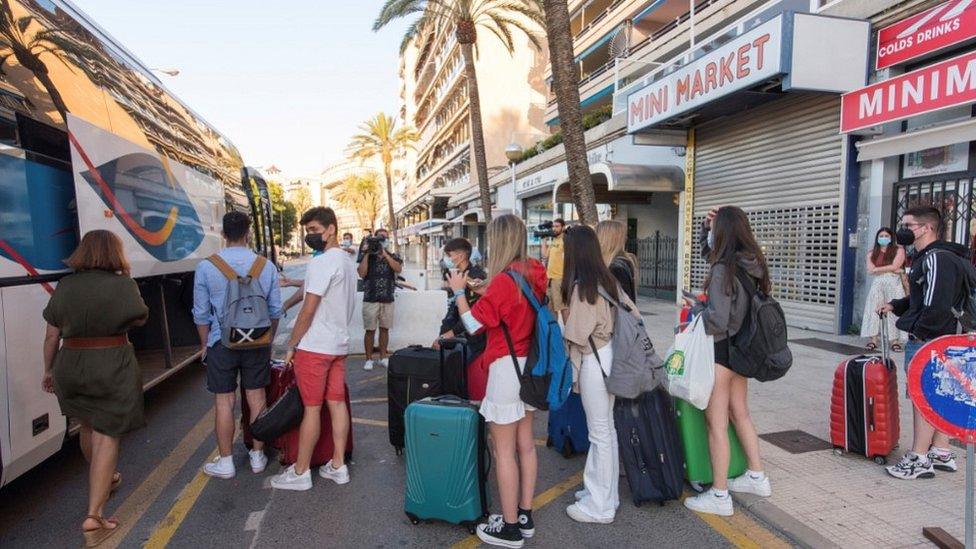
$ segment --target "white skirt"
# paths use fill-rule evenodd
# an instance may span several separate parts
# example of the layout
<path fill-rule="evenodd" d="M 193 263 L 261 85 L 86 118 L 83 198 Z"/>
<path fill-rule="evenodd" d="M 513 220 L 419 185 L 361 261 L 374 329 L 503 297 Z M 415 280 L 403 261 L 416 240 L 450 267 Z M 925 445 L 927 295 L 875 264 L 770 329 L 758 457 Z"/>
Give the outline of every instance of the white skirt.
<path fill-rule="evenodd" d="M 510 356 L 506 356 L 497 360 L 490 365 L 485 396 L 480 405 L 480 412 L 487 422 L 503 425 L 515 423 L 524 418 L 527 411 L 536 411 L 533 407 L 523 402 L 520 397 L 520 382 Z M 523 372 L 527 358 L 523 357 L 518 357 L 519 370 Z"/>

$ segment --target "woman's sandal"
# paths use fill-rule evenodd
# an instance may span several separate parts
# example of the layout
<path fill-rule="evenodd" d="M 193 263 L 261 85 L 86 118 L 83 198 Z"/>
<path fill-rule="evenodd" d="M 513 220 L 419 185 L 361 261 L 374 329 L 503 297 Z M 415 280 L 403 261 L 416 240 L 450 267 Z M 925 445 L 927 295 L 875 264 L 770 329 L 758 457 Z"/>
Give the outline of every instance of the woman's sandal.
<path fill-rule="evenodd" d="M 87 530 L 83 530 L 83 534 L 85 539 L 85 548 L 91 548 L 96 547 L 108 539 L 118 530 L 120 525 L 118 521 L 112 518 L 108 519 L 93 515 L 88 515 L 85 520 L 90 519 L 97 521 L 100 524 L 98 528 Z"/>
<path fill-rule="evenodd" d="M 872 342 L 870 342 L 866 345 L 866 349 L 870 351 L 876 351 L 878 347 L 876 343 Z"/>
<path fill-rule="evenodd" d="M 110 489 L 110 493 L 117 491 L 120 486 L 122 482 L 122 477 L 120 472 L 113 473 Z"/>
<path fill-rule="evenodd" d="M 894 352 L 901 352 L 904 350 L 902 344 L 901 346 L 900 342 L 895 341 L 897 342 L 892 342 L 890 345 L 890 349 Z"/>

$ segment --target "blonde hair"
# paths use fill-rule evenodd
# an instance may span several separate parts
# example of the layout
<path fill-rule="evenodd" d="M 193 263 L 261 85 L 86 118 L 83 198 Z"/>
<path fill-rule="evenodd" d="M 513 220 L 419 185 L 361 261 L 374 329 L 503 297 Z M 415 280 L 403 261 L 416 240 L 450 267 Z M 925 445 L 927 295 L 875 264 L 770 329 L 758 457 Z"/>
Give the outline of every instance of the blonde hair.
<path fill-rule="evenodd" d="M 523 260 L 527 258 L 527 235 L 526 226 L 520 218 L 511 214 L 505 214 L 493 219 L 487 228 L 487 238 L 489 249 L 487 264 L 489 277 L 493 277 L 505 270 L 508 265 L 517 260 Z"/>
<path fill-rule="evenodd" d="M 627 228 L 625 224 L 619 221 L 613 220 L 605 220 L 598 223 L 595 229 L 600 246 L 602 255 L 604 262 L 608 267 L 615 258 L 620 257 L 627 261 L 630 265 L 634 274 L 636 285 L 636 280 L 638 273 L 638 265 L 637 258 L 625 250 L 627 235 Z"/>
<path fill-rule="evenodd" d="M 129 275 L 130 267 L 125 257 L 123 244 L 120 238 L 112 232 L 105 230 L 92 230 L 84 235 L 78 247 L 65 261 L 68 267 L 77 272 L 84 271 L 98 270 Z"/>

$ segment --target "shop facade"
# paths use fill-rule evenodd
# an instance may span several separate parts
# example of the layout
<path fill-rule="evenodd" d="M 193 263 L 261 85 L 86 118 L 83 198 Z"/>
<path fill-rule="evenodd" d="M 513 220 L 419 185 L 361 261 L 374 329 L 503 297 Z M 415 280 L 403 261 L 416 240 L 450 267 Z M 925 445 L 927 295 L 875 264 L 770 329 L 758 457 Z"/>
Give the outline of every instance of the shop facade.
<path fill-rule="evenodd" d="M 976 106 L 976 5 L 958 0 L 952 0 L 921 10 L 903 11 L 897 20 L 884 20 L 875 31 L 871 84 L 843 95 L 840 130 L 854 144 L 854 157 L 859 188 L 856 212 L 857 225 L 851 239 L 857 255 L 854 289 L 855 305 L 853 323 L 858 324 L 871 281 L 866 269 L 866 258 L 879 227 L 896 228 L 903 213 L 909 208 L 920 205 L 933 206 L 942 212 L 945 223 L 943 239 L 967 246 L 972 251 L 976 245 L 976 199 L 973 187 L 976 182 Z"/>
<path fill-rule="evenodd" d="M 687 130 L 686 178 L 681 194 L 681 250 L 678 275 L 680 288 L 696 291 L 702 287 L 708 268 L 697 247 L 700 226 L 710 208 L 735 204 L 746 212 L 769 264 L 775 294 L 793 326 L 834 333 L 841 331 L 851 305 L 843 290 L 845 266 L 851 261 L 844 252 L 849 143 L 838 131 L 840 115 L 840 93 L 865 85 L 869 22 L 851 19 L 828 17 L 795 11 L 790 2 L 772 2 L 741 19 L 625 91 L 629 132 L 635 136 L 664 127 Z"/>

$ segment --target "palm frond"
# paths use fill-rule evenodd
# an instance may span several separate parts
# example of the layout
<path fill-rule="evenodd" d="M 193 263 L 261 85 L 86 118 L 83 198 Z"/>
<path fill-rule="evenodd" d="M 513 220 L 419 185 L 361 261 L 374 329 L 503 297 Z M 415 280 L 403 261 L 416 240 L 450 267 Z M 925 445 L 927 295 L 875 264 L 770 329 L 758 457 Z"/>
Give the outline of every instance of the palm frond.
<path fill-rule="evenodd" d="M 510 54 L 514 53 L 515 47 L 513 37 L 511 33 L 506 26 L 504 22 L 500 20 L 499 16 L 490 13 L 485 16 L 491 20 L 493 24 L 483 23 L 481 26 L 491 32 L 498 37 Z"/>
<path fill-rule="evenodd" d="M 397 19 L 403 18 L 419 10 L 423 11 L 425 4 L 425 0 L 387 0 L 382 7 L 373 25 L 372 29 L 374 32 L 379 30 L 391 22 Z"/>

